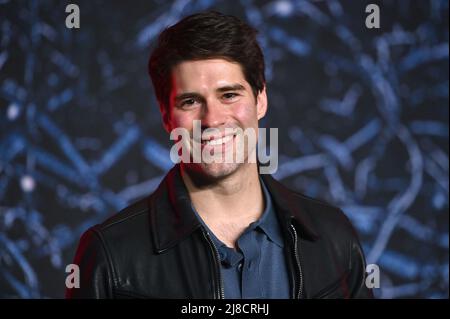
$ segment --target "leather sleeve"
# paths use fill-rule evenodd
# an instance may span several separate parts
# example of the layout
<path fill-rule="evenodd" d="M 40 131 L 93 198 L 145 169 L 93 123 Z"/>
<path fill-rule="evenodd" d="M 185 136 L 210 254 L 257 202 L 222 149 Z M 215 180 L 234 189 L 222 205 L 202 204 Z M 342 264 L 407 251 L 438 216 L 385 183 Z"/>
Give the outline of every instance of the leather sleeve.
<path fill-rule="evenodd" d="M 358 236 L 354 228 L 348 219 L 351 228 L 352 236 L 350 243 L 350 256 L 349 267 L 350 271 L 348 281 L 349 286 L 350 290 L 350 298 L 363 299 L 369 299 L 373 298 L 373 291 L 366 286 L 366 263 L 365 256 L 359 241 Z"/>
<path fill-rule="evenodd" d="M 98 299 L 103 298 L 112 298 L 112 275 L 108 255 L 100 234 L 93 227 L 83 234 L 80 240 L 73 263 L 79 266 L 80 282 L 79 288 L 66 288 L 66 298 L 70 299 L 75 298 L 81 298 L 85 299 L 90 298 L 94 298 Z"/>

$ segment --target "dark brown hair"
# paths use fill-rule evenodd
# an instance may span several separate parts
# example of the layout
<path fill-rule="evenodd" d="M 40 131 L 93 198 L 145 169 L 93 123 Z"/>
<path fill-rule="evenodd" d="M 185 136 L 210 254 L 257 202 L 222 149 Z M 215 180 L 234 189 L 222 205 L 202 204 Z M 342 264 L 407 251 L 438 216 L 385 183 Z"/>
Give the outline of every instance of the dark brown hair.
<path fill-rule="evenodd" d="M 212 11 L 187 16 L 176 24 L 164 30 L 159 36 L 157 45 L 149 60 L 148 69 L 160 106 L 168 107 L 171 87 L 171 74 L 172 68 L 181 62 L 191 60 L 199 60 L 217 58 L 222 58 L 232 62 L 240 63 L 246 81 L 250 84 L 255 98 L 263 89 L 265 84 L 264 67 L 264 59 L 262 51 L 257 42 L 256 37 L 258 31 L 236 17 Z"/>

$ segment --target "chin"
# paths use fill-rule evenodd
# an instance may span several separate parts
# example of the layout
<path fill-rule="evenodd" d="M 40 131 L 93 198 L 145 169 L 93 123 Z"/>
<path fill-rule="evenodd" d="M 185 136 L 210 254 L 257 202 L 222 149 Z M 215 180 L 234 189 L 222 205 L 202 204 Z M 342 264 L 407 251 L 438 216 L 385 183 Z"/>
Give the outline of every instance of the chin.
<path fill-rule="evenodd" d="M 238 170 L 242 164 L 240 163 L 212 163 L 208 164 L 204 163 L 191 163 L 187 164 L 183 163 L 183 165 L 188 173 L 193 177 L 203 180 L 207 180 L 212 181 L 221 179 L 230 176 Z"/>

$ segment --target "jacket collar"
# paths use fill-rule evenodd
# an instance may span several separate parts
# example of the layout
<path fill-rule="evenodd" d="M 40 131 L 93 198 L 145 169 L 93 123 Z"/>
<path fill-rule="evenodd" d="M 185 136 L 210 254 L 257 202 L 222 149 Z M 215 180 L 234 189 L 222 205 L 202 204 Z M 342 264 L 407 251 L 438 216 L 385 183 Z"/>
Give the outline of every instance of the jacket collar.
<path fill-rule="evenodd" d="M 200 222 L 196 217 L 191 205 L 189 194 L 181 177 L 179 165 L 175 165 L 167 174 L 155 192 L 150 197 L 149 202 L 151 230 L 156 250 L 161 252 L 175 246 L 181 240 L 189 235 L 195 230 L 201 226 Z"/>
<path fill-rule="evenodd" d="M 277 214 L 284 226 L 289 227 L 292 219 L 300 229 L 299 237 L 310 240 L 315 240 L 319 238 L 319 236 L 308 214 L 306 213 L 307 209 L 303 204 L 304 202 L 299 195 L 292 191 L 276 180 L 270 175 L 264 174 L 259 176 L 261 176 L 272 197 Z"/>
<path fill-rule="evenodd" d="M 192 208 L 188 191 L 181 177 L 179 163 L 171 169 L 160 184 L 155 192 L 149 197 L 150 225 L 156 250 L 160 253 L 174 246 L 180 241 L 191 234 L 197 229 L 201 227 L 201 223 L 196 216 Z M 300 201 L 293 192 L 285 187 L 274 179 L 269 175 L 261 175 L 272 197 L 277 214 L 281 220 L 280 220 L 283 231 L 287 230 L 293 218 L 301 229 L 299 236 L 306 239 L 315 240 L 318 236 L 308 216 L 299 205 Z"/>

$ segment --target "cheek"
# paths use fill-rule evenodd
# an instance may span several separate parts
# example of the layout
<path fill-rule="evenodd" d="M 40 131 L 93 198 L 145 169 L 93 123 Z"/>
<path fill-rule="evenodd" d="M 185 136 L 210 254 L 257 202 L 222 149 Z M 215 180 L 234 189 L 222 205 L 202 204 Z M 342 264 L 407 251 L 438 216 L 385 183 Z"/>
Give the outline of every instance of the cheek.
<path fill-rule="evenodd" d="M 240 103 L 237 103 L 234 107 L 233 111 L 235 118 L 245 125 L 246 126 L 254 126 L 256 122 L 257 124 L 257 119 L 256 106 L 253 104 L 249 102 L 244 102 Z"/>
<path fill-rule="evenodd" d="M 188 112 L 173 111 L 171 115 L 170 120 L 171 126 L 174 128 L 181 127 L 185 128 L 189 130 L 192 128 L 194 119 L 192 115 Z"/>

